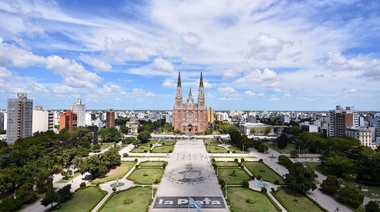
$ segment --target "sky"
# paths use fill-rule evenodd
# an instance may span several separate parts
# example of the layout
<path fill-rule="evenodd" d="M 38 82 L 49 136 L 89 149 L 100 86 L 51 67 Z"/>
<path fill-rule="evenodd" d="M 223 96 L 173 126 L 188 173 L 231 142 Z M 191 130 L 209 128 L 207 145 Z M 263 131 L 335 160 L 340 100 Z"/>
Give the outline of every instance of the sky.
<path fill-rule="evenodd" d="M 333 110 L 336 105 L 353 106 L 359 111 L 380 110 L 380 1 L 376 0 L 280 0 L 238 0 L 186 0 L 178 1 L 109 0 L 105 1 L 83 0 L 54 1 L 50 0 L 0 0 L 0 108 L 6 109 L 8 98 L 16 98 L 18 92 L 26 92 L 36 105 L 41 106 L 45 109 L 69 109 L 80 98 L 88 109 L 147 110 L 171 110 L 174 104 L 178 73 L 181 73 L 184 101 L 190 90 L 196 100 L 201 71 L 203 76 L 207 106 L 219 110 Z"/>

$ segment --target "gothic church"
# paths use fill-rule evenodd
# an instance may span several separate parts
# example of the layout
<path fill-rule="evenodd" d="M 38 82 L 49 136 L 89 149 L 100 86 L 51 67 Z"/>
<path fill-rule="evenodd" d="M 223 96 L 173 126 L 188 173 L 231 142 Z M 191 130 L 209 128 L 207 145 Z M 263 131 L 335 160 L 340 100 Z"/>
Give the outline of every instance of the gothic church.
<path fill-rule="evenodd" d="M 189 94 L 187 98 L 186 103 L 183 103 L 182 88 L 181 83 L 180 72 L 178 78 L 175 101 L 175 104 L 173 108 L 172 120 L 172 124 L 175 130 L 179 130 L 183 133 L 190 135 L 203 132 L 207 129 L 208 123 L 207 113 L 207 109 L 205 101 L 204 89 L 203 82 L 202 74 L 201 72 L 198 94 L 198 101 L 199 102 L 195 103 L 192 97 L 192 93 L 190 88 Z"/>

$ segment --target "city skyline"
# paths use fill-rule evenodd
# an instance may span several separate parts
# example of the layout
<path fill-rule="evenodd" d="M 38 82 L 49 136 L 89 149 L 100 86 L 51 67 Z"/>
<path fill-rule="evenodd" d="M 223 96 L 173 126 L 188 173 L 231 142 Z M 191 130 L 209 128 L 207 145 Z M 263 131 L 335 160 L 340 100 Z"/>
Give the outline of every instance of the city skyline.
<path fill-rule="evenodd" d="M 360 111 L 379 111 L 380 95 L 378 85 L 380 81 L 380 24 L 380 3 L 374 0 L 363 2 L 358 0 L 312 1 L 161 1 L 113 1 L 109 2 L 77 1 L 6 1 L 0 4 L 0 108 L 7 109 L 7 99 L 16 97 L 18 92 L 26 92 L 35 105 L 41 105 L 45 109 L 69 109 L 80 98 L 88 109 L 141 110 L 172 110 L 174 105 L 178 72 L 181 72 L 183 93 L 187 94 L 191 88 L 195 100 L 199 83 L 199 73 L 203 73 L 206 105 L 217 110 L 254 110 L 327 111 L 333 109 L 336 105 L 353 106 Z"/>

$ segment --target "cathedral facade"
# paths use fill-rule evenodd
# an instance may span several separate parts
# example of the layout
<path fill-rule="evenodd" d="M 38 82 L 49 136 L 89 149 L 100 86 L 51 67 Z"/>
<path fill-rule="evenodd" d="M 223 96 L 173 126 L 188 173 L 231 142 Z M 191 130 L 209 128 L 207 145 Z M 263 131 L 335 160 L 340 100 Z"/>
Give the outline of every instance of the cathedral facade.
<path fill-rule="evenodd" d="M 181 81 L 180 72 L 178 75 L 178 79 L 176 92 L 175 103 L 173 109 L 172 119 L 172 123 L 174 130 L 179 130 L 183 133 L 190 134 L 188 135 L 204 132 L 207 128 L 208 125 L 207 108 L 205 100 L 203 81 L 202 73 L 201 72 L 198 94 L 197 103 L 195 103 L 192 95 L 191 88 L 189 94 L 185 103 L 183 101 Z"/>

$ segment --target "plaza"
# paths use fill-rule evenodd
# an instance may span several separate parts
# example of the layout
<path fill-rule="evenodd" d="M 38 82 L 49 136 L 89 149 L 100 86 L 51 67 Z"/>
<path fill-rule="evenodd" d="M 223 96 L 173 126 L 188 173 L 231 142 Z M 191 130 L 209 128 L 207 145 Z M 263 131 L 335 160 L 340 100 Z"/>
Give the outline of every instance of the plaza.
<path fill-rule="evenodd" d="M 203 206 L 202 210 L 225 211 L 229 211 L 228 207 L 223 196 L 224 196 L 213 169 L 208 155 L 204 146 L 203 140 L 195 139 L 178 140 L 173 152 L 168 159 L 168 163 L 151 208 L 150 211 L 154 212 L 167 211 L 188 211 L 189 205 L 189 196 L 198 202 L 203 202 Z M 166 202 L 168 204 L 162 204 Z"/>

